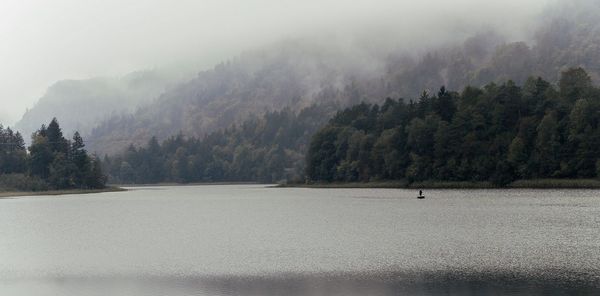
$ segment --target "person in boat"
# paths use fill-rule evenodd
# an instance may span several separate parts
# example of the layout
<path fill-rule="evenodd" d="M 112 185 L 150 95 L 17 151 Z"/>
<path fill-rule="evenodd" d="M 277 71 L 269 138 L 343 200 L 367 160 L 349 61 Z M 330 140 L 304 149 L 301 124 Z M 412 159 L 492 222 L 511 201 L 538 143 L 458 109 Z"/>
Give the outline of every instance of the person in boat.
<path fill-rule="evenodd" d="M 422 197 L 423 195 L 423 191 L 421 190 L 419 190 L 419 197 Z"/>

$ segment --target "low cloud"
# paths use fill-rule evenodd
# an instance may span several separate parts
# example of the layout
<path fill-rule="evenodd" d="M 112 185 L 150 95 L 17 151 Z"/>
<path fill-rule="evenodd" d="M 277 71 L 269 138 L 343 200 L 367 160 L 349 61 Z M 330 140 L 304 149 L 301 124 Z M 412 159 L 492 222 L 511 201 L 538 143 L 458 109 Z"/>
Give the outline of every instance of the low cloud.
<path fill-rule="evenodd" d="M 492 28 L 513 39 L 528 39 L 530 25 L 536 21 L 544 8 L 552 0 L 514 0 L 492 1 L 470 0 L 423 0 L 419 1 L 365 0 L 348 1 L 338 0 L 317 0 L 303 1 L 281 0 L 209 0 L 201 1 L 133 0 L 129 1 L 115 0 L 96 1 L 74 0 L 58 0 L 50 2 L 39 0 L 8 0 L 0 2 L 0 35 L 3 45 L 0 49 L 0 103 L 3 107 L 0 113 L 0 122 L 10 124 L 17 120 L 28 106 L 32 106 L 50 84 L 61 79 L 81 79 L 96 76 L 120 75 L 140 69 L 184 66 L 199 70 L 247 50 L 259 47 L 288 38 L 328 38 L 332 36 L 347 43 L 368 41 L 374 51 L 379 47 L 413 50 L 463 38 L 474 32 Z"/>

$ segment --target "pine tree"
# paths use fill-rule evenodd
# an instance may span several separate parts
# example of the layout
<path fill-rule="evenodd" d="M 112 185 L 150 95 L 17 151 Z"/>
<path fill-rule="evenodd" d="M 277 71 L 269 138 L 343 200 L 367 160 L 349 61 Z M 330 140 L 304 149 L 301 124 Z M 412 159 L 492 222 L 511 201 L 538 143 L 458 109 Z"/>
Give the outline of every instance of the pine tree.
<path fill-rule="evenodd" d="M 57 119 L 53 118 L 46 130 L 48 142 L 53 152 L 58 152 L 68 154 L 68 144 L 67 140 L 63 136 L 62 130 L 60 127 Z"/>

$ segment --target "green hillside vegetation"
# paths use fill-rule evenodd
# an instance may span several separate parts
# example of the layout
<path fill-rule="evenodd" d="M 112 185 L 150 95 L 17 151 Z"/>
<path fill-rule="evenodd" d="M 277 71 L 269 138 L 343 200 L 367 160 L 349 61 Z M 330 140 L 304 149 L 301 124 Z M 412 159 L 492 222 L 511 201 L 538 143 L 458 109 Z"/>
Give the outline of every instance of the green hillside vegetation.
<path fill-rule="evenodd" d="M 557 87 L 540 78 L 529 78 L 521 88 L 511 81 L 501 84 L 491 83 L 482 88 L 468 87 L 460 93 L 450 92 L 443 88 L 435 95 L 423 94 L 418 101 L 408 101 L 387 99 L 383 105 L 359 104 L 339 112 L 312 139 L 307 157 L 307 177 L 310 182 L 362 182 L 388 180 L 405 180 L 410 183 L 429 181 L 474 182 L 491 182 L 496 186 L 504 186 L 520 179 L 586 179 L 598 177 L 600 173 L 600 89 L 593 87 L 591 78 L 583 69 L 577 68 L 563 72 Z"/>
<path fill-rule="evenodd" d="M 179 135 L 170 138 L 161 143 L 154 137 L 145 146 L 137 148 L 132 145 L 121 155 L 103 159 L 111 183 L 138 183 L 143 184 L 154 183 L 229 182 L 252 181 L 269 183 L 284 180 L 303 180 L 304 174 L 305 154 L 311 137 L 335 112 L 336 106 L 319 105 L 305 108 L 298 112 L 294 112 L 289 109 L 267 113 L 263 116 L 250 118 L 239 125 L 234 125 L 221 131 L 211 133 L 203 138 L 186 137 Z"/>
<path fill-rule="evenodd" d="M 0 127 L 0 191 L 38 191 L 72 189 L 100 189 L 105 187 L 106 179 L 102 172 L 100 162 L 94 157 L 89 156 L 85 149 L 83 140 L 76 131 L 72 141 L 65 139 L 57 120 L 53 119 L 47 127 L 43 125 L 32 137 L 32 144 L 27 152 L 23 138 L 19 132 L 15 133 L 9 128 Z"/>

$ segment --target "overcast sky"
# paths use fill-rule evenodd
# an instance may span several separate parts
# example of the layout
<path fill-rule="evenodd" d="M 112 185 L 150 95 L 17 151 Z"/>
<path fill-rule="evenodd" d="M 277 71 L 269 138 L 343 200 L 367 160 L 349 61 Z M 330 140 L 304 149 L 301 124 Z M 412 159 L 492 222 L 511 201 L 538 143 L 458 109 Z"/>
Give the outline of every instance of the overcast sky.
<path fill-rule="evenodd" d="M 0 0 L 0 122 L 11 125 L 20 118 L 26 108 L 32 106 L 51 83 L 63 79 L 79 79 L 97 76 L 121 75 L 131 71 L 188 62 L 204 67 L 247 50 L 282 39 L 325 32 L 347 32 L 364 28 L 393 28 L 409 33 L 417 33 L 418 38 L 428 38 L 419 28 L 440 29 L 458 21 L 464 26 L 501 26 L 508 31 L 518 32 L 526 21 L 536 17 L 548 0 L 342 0 L 99 0 Z"/>

